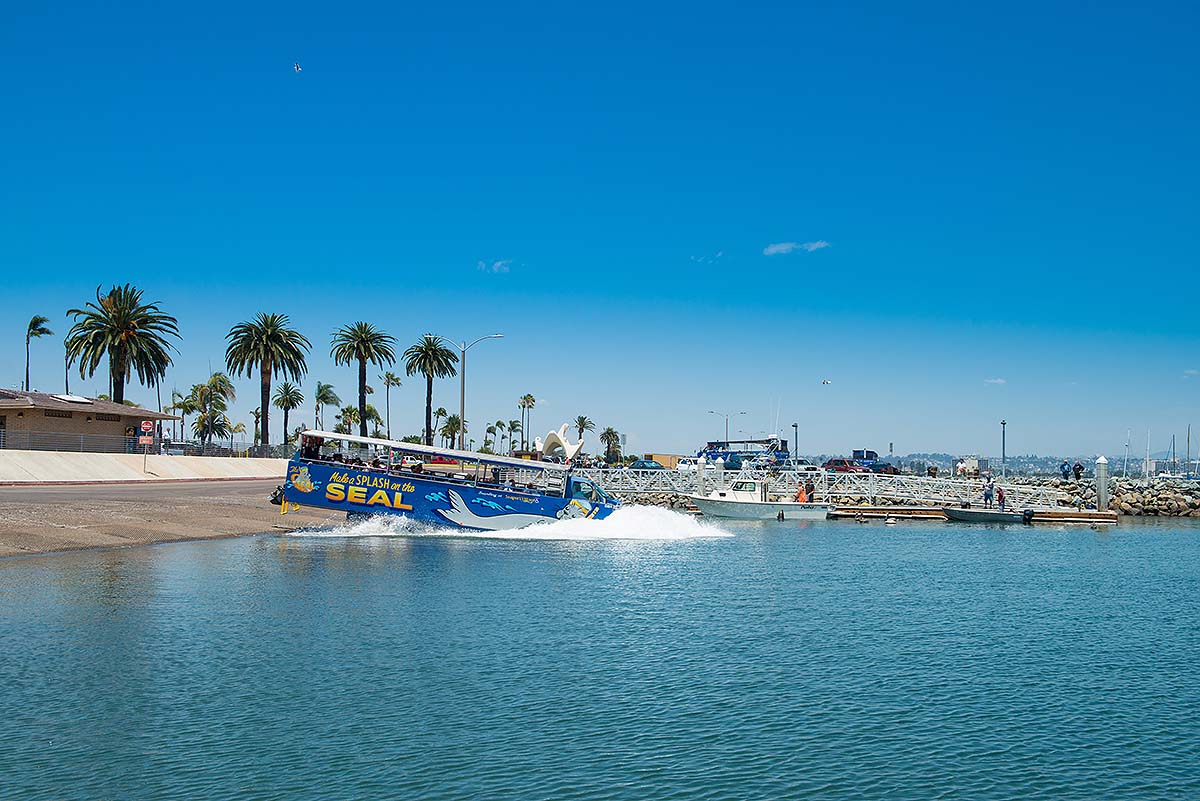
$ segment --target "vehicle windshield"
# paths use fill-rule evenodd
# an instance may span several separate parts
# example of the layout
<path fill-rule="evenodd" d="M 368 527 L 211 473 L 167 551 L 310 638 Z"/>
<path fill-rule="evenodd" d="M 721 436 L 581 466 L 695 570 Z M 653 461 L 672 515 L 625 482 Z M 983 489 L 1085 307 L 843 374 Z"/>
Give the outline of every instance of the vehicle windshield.
<path fill-rule="evenodd" d="M 590 481 L 585 479 L 573 479 L 572 496 L 574 498 L 587 500 L 594 503 L 604 502 L 609 500 L 609 496 L 597 485 Z"/>

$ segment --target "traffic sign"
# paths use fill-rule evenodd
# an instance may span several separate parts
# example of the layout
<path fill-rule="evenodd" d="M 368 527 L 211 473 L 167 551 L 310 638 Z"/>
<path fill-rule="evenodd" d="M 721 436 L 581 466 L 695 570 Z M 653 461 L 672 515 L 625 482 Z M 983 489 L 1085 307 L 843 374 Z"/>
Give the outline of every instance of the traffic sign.
<path fill-rule="evenodd" d="M 138 439 L 138 444 L 145 445 L 153 445 L 154 436 L 140 436 Z"/>
<path fill-rule="evenodd" d="M 143 420 L 141 423 L 141 431 L 147 433 L 153 432 L 154 427 L 153 422 L 148 420 Z"/>

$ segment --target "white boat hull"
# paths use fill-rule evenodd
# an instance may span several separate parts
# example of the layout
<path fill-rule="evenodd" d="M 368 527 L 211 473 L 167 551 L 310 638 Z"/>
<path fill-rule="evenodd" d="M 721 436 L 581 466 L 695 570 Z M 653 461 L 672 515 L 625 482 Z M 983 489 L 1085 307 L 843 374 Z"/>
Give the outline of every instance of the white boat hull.
<path fill-rule="evenodd" d="M 705 516 L 752 520 L 817 520 L 826 518 L 833 507 L 829 504 L 716 499 L 708 496 L 688 495 L 689 498 Z"/>

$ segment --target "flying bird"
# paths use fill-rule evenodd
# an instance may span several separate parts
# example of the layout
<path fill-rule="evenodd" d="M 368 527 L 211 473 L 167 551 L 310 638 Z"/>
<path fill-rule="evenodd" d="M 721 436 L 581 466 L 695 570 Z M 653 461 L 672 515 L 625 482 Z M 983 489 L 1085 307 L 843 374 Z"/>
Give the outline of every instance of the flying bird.
<path fill-rule="evenodd" d="M 828 385 L 832 383 L 831 380 L 827 379 L 823 379 L 821 382 L 822 385 Z"/>
<path fill-rule="evenodd" d="M 302 69 L 299 63 L 293 63 L 293 68 L 296 73 L 298 73 L 302 71 Z"/>

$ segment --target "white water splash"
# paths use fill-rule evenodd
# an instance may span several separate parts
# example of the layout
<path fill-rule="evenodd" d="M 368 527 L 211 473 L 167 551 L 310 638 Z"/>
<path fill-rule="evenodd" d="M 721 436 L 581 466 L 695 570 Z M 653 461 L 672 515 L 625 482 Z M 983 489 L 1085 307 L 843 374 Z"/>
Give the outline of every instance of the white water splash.
<path fill-rule="evenodd" d="M 382 515 L 344 523 L 330 530 L 303 529 L 291 532 L 288 536 L 357 538 L 362 537 L 446 537 L 521 540 L 678 540 L 729 537 L 734 535 L 713 524 L 702 522 L 694 517 L 658 507 L 642 506 L 626 506 L 618 509 L 604 520 L 570 519 L 538 524 L 515 530 L 488 532 L 436 526 L 396 515 Z"/>

